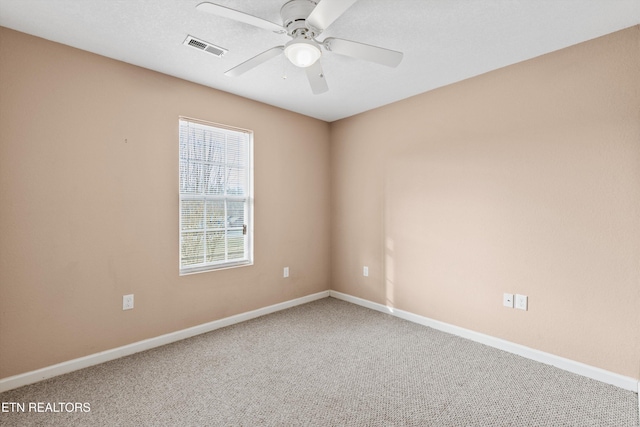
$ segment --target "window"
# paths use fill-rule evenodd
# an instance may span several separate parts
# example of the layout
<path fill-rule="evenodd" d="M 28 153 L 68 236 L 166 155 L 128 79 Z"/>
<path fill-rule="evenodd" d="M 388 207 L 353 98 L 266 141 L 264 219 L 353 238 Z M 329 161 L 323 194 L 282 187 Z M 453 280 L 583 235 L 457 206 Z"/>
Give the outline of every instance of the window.
<path fill-rule="evenodd" d="M 180 117 L 179 124 L 179 171 L 180 275 L 222 268 L 252 264 L 253 259 L 252 240 L 253 187 L 252 160 L 253 136 L 252 132 Z"/>

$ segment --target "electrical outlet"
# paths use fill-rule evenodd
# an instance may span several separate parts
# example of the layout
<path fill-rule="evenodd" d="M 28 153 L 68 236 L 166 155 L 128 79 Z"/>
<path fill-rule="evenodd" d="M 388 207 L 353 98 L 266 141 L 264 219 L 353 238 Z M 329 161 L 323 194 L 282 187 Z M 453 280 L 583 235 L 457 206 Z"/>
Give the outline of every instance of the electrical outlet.
<path fill-rule="evenodd" d="M 525 295 L 516 294 L 515 297 L 515 308 L 518 309 L 525 310 L 525 312 L 528 308 L 528 297 Z"/>
<path fill-rule="evenodd" d="M 503 304 L 505 307 L 512 308 L 514 307 L 514 296 L 513 294 L 505 293 L 503 295 Z"/>
<path fill-rule="evenodd" d="M 123 298 L 123 310 L 129 310 L 134 308 L 134 297 L 133 293 L 128 295 L 124 295 Z"/>
<path fill-rule="evenodd" d="M 289 267 L 284 267 L 283 273 L 283 277 L 286 278 L 290 277 L 289 276 Z"/>
<path fill-rule="evenodd" d="M 369 271 L 368 266 L 364 266 L 363 269 L 363 276 L 368 277 L 369 273 Z"/>

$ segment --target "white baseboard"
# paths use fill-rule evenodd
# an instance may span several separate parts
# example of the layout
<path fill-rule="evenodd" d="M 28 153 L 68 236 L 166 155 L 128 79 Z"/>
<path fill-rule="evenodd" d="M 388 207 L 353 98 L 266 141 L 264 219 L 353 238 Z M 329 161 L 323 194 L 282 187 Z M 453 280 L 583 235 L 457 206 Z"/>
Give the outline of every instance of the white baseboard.
<path fill-rule="evenodd" d="M 329 290 L 262 308 L 221 319 L 171 333 L 82 357 L 47 367 L 6 378 L 0 379 L 0 393 L 9 390 L 88 367 L 150 349 L 242 322 L 316 300 L 329 297 Z"/>
<path fill-rule="evenodd" d="M 119 347 L 14 376 L 0 379 L 0 393 L 9 390 L 33 383 L 150 349 L 259 317 L 330 296 L 342 300 L 391 315 L 480 343 L 536 361 L 557 367 L 561 369 L 631 391 L 638 392 L 640 388 L 638 380 L 578 362 L 463 328 L 349 295 L 332 290 L 325 291 L 214 321 L 204 324 Z M 638 397 L 640 411 L 640 393 Z"/>
<path fill-rule="evenodd" d="M 480 343 L 542 363 L 554 366 L 564 370 L 625 389 L 631 391 L 638 392 L 640 387 L 638 379 L 625 376 L 548 353 L 460 327 L 373 302 L 332 290 L 328 292 L 332 297 L 395 316 L 411 322 L 426 326 Z M 639 395 L 639 407 L 640 405 L 640 393 Z"/>

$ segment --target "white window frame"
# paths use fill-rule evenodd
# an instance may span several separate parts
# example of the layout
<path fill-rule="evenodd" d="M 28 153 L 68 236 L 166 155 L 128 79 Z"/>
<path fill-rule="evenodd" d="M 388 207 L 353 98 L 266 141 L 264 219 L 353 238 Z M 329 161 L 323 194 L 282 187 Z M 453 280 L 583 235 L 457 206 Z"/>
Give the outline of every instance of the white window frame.
<path fill-rule="evenodd" d="M 237 128 L 201 120 L 180 116 L 178 129 L 179 137 L 179 237 L 179 275 L 183 275 L 236 267 L 253 265 L 253 207 L 254 203 L 253 186 L 253 132 L 246 129 Z M 205 165 L 214 165 L 222 166 L 226 171 L 231 165 L 226 157 L 228 140 L 229 135 L 236 137 L 241 137 L 247 145 L 245 162 L 247 175 L 244 190 L 245 194 L 240 196 L 227 193 L 226 180 L 223 194 L 206 194 L 205 185 Z M 186 146 L 181 139 L 183 135 L 181 130 L 183 126 L 187 126 L 225 134 L 225 156 L 223 162 L 210 162 L 203 158 L 199 159 L 189 159 L 188 150 L 183 150 Z M 202 233 L 202 240 L 203 262 L 183 265 L 183 236 L 191 233 Z M 183 181 L 181 176 L 184 166 L 189 164 L 200 164 L 202 193 L 183 192 Z M 183 202 L 198 201 L 203 202 L 203 213 L 200 227 L 183 229 Z M 207 233 L 224 233 L 224 260 L 207 262 Z M 223 202 L 224 208 L 224 217 L 223 226 L 207 227 L 206 220 L 207 216 L 206 208 L 212 202 Z M 239 231 L 243 232 L 244 245 L 242 258 L 229 259 L 229 232 L 237 233 Z M 242 225 L 229 223 L 228 208 L 229 202 L 244 201 L 244 220 Z"/>

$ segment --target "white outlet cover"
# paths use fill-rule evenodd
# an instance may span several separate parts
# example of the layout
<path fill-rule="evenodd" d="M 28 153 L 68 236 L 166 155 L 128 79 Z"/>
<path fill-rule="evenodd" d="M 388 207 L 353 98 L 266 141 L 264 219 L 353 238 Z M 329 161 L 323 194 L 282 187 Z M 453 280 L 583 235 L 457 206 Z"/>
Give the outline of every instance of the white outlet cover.
<path fill-rule="evenodd" d="M 123 310 L 129 310 L 134 308 L 134 297 L 133 293 L 128 295 L 124 295 L 123 298 Z"/>
<path fill-rule="evenodd" d="M 528 308 L 528 297 L 525 295 L 516 294 L 515 299 L 515 308 L 518 309 L 525 310 L 525 312 Z"/>
<path fill-rule="evenodd" d="M 505 293 L 503 295 L 503 304 L 505 307 L 512 308 L 514 307 L 514 296 L 513 294 Z"/>

